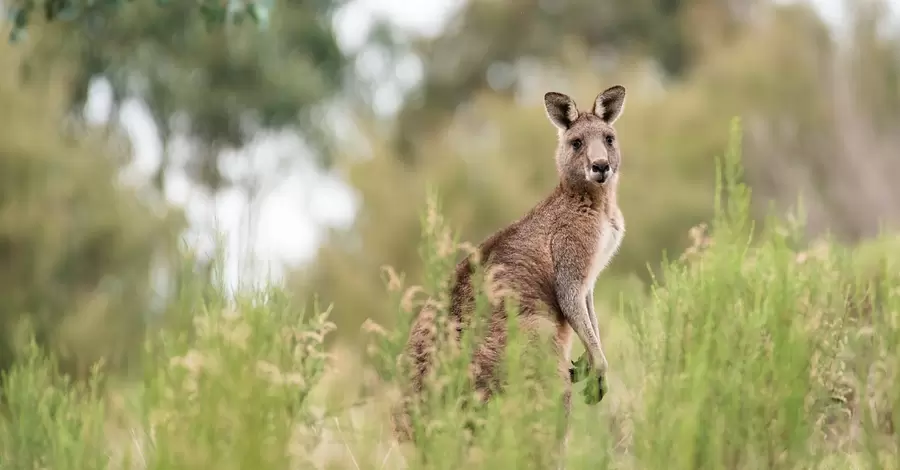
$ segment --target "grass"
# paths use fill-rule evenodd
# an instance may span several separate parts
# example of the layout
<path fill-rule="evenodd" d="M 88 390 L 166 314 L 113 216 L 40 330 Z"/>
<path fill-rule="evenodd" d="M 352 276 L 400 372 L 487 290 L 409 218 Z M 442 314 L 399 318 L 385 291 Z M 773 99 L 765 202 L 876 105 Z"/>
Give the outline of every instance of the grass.
<path fill-rule="evenodd" d="M 368 323 L 371 341 L 367 357 L 325 347 L 324 339 L 331 330 L 326 308 L 306 308 L 278 286 L 228 296 L 215 284 L 184 290 L 180 304 L 194 322 L 186 328 L 160 330 L 147 338 L 144 374 L 138 381 L 104 377 L 101 366 L 90 384 L 72 384 L 56 372 L 53 359 L 24 340 L 26 355 L 3 380 L 0 426 L 0 469 L 240 469 L 259 468 L 434 469 L 489 468 L 493 470 L 552 468 L 556 450 L 553 425 L 560 412 L 554 382 L 541 380 L 547 358 L 514 331 L 506 362 L 507 393 L 485 406 L 461 408 L 471 391 L 463 366 L 470 346 L 454 351 L 443 348 L 434 380 L 414 419 L 418 445 L 397 446 L 390 437 L 389 407 L 402 391 L 404 371 L 396 361 L 413 315 L 430 298 L 439 322 L 447 299 L 441 287 L 464 245 L 457 242 L 442 219 L 436 199 L 423 218 L 422 258 L 427 273 L 421 286 L 406 286 L 402 276 L 385 268 L 386 286 L 394 295 L 398 323 L 389 327 Z M 887 236 L 850 248 L 826 239 L 805 243 L 797 223 L 772 218 L 760 229 L 749 221 L 749 190 L 740 183 L 739 127 L 735 126 L 731 145 L 721 163 L 716 218 L 693 233 L 695 246 L 666 266 L 650 288 L 597 299 L 601 330 L 610 365 L 610 394 L 597 406 L 574 400 L 567 469 L 613 469 L 898 468 L 900 390 L 895 386 L 900 363 L 900 238 Z M 481 295 L 482 306 L 490 301 L 490 290 Z"/>

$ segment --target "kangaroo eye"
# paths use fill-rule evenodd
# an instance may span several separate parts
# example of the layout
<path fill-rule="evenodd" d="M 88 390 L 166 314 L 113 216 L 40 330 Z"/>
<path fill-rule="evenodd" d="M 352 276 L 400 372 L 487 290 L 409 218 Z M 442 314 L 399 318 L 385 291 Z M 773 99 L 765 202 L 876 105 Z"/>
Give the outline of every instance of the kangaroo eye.
<path fill-rule="evenodd" d="M 606 137 L 606 141 L 607 145 L 612 145 L 614 142 L 614 137 L 610 135 Z"/>
<path fill-rule="evenodd" d="M 573 149 L 577 150 L 581 148 L 583 143 L 581 139 L 576 139 L 570 142 Z"/>

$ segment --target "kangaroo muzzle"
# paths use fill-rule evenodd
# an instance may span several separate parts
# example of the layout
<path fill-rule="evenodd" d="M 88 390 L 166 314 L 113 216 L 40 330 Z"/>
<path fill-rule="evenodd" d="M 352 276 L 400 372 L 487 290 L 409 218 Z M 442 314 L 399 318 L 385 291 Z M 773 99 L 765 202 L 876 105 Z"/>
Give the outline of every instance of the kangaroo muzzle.
<path fill-rule="evenodd" d="M 606 160 L 595 160 L 590 164 L 589 173 L 589 178 L 594 182 L 602 184 L 608 180 L 611 170 L 610 163 Z"/>

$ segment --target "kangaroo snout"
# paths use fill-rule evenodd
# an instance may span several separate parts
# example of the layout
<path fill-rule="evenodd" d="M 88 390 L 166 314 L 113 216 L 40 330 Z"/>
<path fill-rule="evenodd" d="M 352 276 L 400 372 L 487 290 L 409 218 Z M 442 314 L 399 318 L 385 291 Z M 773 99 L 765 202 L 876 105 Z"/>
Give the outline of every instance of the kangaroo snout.
<path fill-rule="evenodd" d="M 606 160 L 596 160 L 591 163 L 589 175 L 591 180 L 598 183 L 604 183 L 608 178 L 610 171 L 610 163 Z"/>

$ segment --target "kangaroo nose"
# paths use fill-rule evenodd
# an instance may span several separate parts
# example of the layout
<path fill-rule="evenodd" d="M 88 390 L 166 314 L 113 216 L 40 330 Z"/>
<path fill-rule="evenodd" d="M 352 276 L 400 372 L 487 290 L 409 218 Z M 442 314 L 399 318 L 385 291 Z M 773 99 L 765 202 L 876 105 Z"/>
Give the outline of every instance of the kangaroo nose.
<path fill-rule="evenodd" d="M 591 172 L 596 174 L 605 175 L 609 171 L 610 167 L 609 162 L 594 162 L 591 166 Z"/>

